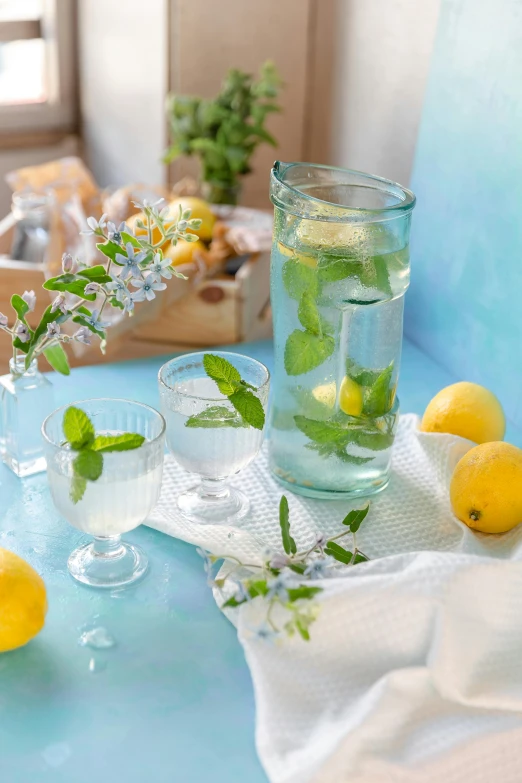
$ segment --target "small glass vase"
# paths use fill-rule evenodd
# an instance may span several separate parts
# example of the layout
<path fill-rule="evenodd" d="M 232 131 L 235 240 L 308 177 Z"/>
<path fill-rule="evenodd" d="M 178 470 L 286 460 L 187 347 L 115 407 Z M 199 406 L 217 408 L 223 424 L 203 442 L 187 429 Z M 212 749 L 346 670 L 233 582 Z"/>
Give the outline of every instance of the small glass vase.
<path fill-rule="evenodd" d="M 20 478 L 45 471 L 46 467 L 41 430 L 42 423 L 55 407 L 53 386 L 46 376 L 39 372 L 37 360 L 33 360 L 26 372 L 24 363 L 25 357 L 18 357 L 9 361 L 10 373 L 0 377 L 0 455 L 3 462 Z"/>
<path fill-rule="evenodd" d="M 241 191 L 241 183 L 232 184 L 215 181 L 204 181 L 201 186 L 203 198 L 210 203 L 220 205 L 226 205 L 237 206 Z"/>

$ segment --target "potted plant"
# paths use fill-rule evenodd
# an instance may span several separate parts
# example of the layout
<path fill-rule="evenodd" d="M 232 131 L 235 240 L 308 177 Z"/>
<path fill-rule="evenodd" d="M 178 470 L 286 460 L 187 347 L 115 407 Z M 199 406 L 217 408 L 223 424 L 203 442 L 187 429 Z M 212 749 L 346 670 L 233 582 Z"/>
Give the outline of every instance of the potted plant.
<path fill-rule="evenodd" d="M 251 74 L 235 69 L 229 71 L 217 96 L 209 100 L 194 96 L 170 95 L 168 101 L 168 112 L 171 130 L 172 143 L 164 158 L 166 163 L 170 163 L 182 155 L 196 156 L 200 159 L 203 197 L 212 203 L 237 205 L 242 177 L 251 171 L 250 161 L 255 150 L 263 142 L 275 147 L 278 143 L 265 127 L 267 117 L 272 113 L 280 111 L 277 99 L 282 82 L 273 63 L 267 62 L 261 67 L 258 79 Z"/>

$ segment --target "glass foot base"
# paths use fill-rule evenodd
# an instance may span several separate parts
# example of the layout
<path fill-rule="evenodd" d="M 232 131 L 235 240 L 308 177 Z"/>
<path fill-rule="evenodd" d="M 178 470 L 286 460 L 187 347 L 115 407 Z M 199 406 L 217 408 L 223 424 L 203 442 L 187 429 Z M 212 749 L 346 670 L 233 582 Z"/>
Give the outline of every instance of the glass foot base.
<path fill-rule="evenodd" d="M 134 583 L 143 577 L 148 568 L 148 558 L 141 548 L 132 544 L 121 542 L 119 538 L 111 539 L 96 538 L 94 542 L 82 546 L 73 551 L 68 560 L 68 569 L 72 577 L 82 583 L 93 587 L 106 588 L 113 588 L 126 586 Z"/>
<path fill-rule="evenodd" d="M 2 452 L 1 458 L 4 464 L 17 476 L 21 478 L 40 473 L 46 471 L 46 461 L 44 456 L 39 456 L 23 461 L 19 461 L 7 452 Z"/>
<path fill-rule="evenodd" d="M 275 472 L 271 472 L 276 481 L 287 490 L 292 493 L 307 497 L 325 500 L 347 500 L 375 495 L 385 490 L 389 483 L 389 475 L 384 476 L 381 482 L 366 485 L 350 490 L 334 491 L 336 490 L 323 490 L 286 481 Z"/>
<path fill-rule="evenodd" d="M 201 524 L 216 524 L 237 525 L 248 515 L 250 508 L 250 502 L 247 496 L 238 490 L 227 486 L 221 487 L 217 490 L 209 491 L 203 481 L 202 483 L 186 491 L 179 496 L 177 502 L 180 511 L 188 520 Z"/>

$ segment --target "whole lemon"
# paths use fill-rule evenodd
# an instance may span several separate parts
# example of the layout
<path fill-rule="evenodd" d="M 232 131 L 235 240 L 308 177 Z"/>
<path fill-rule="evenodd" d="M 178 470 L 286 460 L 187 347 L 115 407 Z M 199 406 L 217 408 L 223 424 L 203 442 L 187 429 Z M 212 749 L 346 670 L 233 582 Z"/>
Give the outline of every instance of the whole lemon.
<path fill-rule="evenodd" d="M 44 624 L 47 607 L 46 591 L 44 582 L 35 570 L 22 558 L 10 551 L 0 548 L 0 652 L 12 650 L 24 645 L 40 632 Z"/>
<path fill-rule="evenodd" d="M 450 489 L 450 499 L 454 513 L 463 522 L 473 529 L 488 533 L 499 533 L 506 532 L 522 522 L 522 450 L 506 442 L 489 442 L 474 447 L 461 458 L 456 467 L 451 480 Z"/>
<path fill-rule="evenodd" d="M 169 212 L 172 217 L 177 219 L 179 212 L 179 207 L 181 204 L 182 210 L 191 209 L 191 214 L 190 219 L 202 219 L 201 227 L 197 229 L 190 229 L 191 232 L 197 234 L 200 239 L 204 241 L 209 241 L 212 237 L 213 229 L 216 219 L 209 206 L 204 200 L 194 197 L 183 197 L 173 200 L 169 205 Z"/>
<path fill-rule="evenodd" d="M 191 263 L 196 252 L 201 256 L 205 257 L 207 250 L 205 246 L 201 241 L 193 242 L 187 242 L 180 239 L 175 246 L 172 243 L 164 253 L 165 257 L 171 260 L 172 265 L 175 266 Z"/>
<path fill-rule="evenodd" d="M 492 392 L 480 385 L 469 382 L 460 382 L 444 388 L 433 398 L 427 407 L 422 420 L 421 430 L 425 432 L 433 432 L 454 434 L 468 439 L 480 444 L 492 441 L 499 441 L 504 438 L 505 430 L 505 416 L 500 402 Z"/>

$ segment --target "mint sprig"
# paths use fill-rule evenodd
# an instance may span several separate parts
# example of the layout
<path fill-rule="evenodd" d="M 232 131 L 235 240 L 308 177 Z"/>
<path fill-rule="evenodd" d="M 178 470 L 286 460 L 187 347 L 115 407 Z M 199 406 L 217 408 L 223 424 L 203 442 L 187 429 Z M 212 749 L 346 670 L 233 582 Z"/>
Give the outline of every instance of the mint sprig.
<path fill-rule="evenodd" d="M 258 390 L 242 379 L 238 370 L 227 360 L 222 356 L 211 354 L 205 354 L 203 358 L 203 365 L 207 376 L 215 382 L 219 390 L 230 402 L 238 413 L 245 424 L 259 430 L 263 429 L 265 422 L 265 415 L 262 403 L 253 392 Z M 184 425 L 190 427 L 239 426 L 236 417 L 230 417 L 230 411 L 223 406 L 212 406 L 200 413 L 190 417 Z M 223 415 L 223 410 L 226 410 L 228 415 Z"/>
<path fill-rule="evenodd" d="M 72 462 L 73 474 L 70 490 L 70 498 L 74 504 L 78 503 L 83 497 L 87 488 L 87 482 L 96 482 L 103 473 L 103 452 L 109 452 L 133 450 L 140 447 L 146 439 L 138 433 L 124 433 L 117 435 L 100 435 L 96 436 L 94 426 L 87 414 L 82 410 L 74 406 L 70 406 L 65 410 L 62 426 L 65 438 L 72 450 L 79 453 Z"/>

